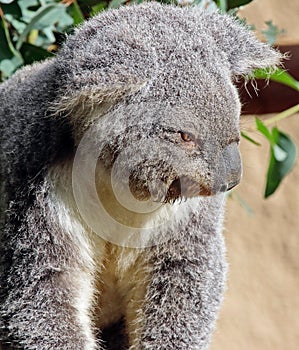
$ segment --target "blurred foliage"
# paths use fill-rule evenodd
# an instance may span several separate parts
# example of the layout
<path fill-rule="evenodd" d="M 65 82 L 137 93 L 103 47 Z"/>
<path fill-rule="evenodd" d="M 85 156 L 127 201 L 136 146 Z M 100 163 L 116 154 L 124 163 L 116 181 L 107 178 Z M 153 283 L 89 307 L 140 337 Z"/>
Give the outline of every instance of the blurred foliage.
<path fill-rule="evenodd" d="M 267 25 L 267 29 L 262 31 L 268 43 L 271 45 L 275 44 L 276 40 L 277 37 L 286 33 L 287 32 L 283 29 L 280 29 L 272 23 L 271 19 L 270 21 L 266 21 L 265 24 Z"/>
<path fill-rule="evenodd" d="M 72 32 L 74 27 L 91 17 L 106 9 L 116 8 L 131 3 L 141 4 L 144 0 L 23 0 L 0 0 L 0 81 L 6 79 L 22 66 L 53 56 L 64 40 L 67 34 Z M 271 130 L 260 121 L 256 120 L 257 129 L 266 137 L 270 144 L 270 158 L 268 170 L 265 197 L 273 193 L 281 181 L 294 165 L 296 157 L 296 146 L 289 136 L 280 131 L 276 126 Z M 228 12 L 236 16 L 238 8 L 251 2 L 253 0 L 157 0 L 162 3 L 175 3 L 179 6 L 190 6 L 195 5 L 203 8 L 208 11 L 219 8 L 221 12 Z M 266 70 L 257 70 L 252 78 L 273 80 L 286 85 L 299 92 L 299 82 L 285 71 L 279 69 L 272 73 Z M 262 32 L 270 45 L 274 44 L 278 35 L 284 34 L 284 30 L 278 28 L 269 20 L 266 29 Z M 257 145 L 259 144 L 248 135 L 242 132 L 242 136 L 247 140 Z M 283 117 L 291 115 L 287 110 Z"/>
<path fill-rule="evenodd" d="M 271 150 L 270 160 L 267 175 L 267 180 L 264 197 L 267 197 L 274 193 L 277 188 L 284 177 L 290 172 L 294 165 L 296 158 L 296 146 L 292 141 L 289 136 L 282 132 L 276 127 L 274 127 L 270 130 L 260 119 L 256 119 L 256 124 L 257 128 L 268 140 L 270 144 Z"/>

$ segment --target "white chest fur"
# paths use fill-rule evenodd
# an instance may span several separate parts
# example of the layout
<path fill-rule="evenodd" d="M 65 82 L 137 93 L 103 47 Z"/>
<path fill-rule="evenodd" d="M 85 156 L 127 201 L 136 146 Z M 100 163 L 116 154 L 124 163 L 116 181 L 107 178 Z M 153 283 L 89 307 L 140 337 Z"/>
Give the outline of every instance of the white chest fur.
<path fill-rule="evenodd" d="M 163 239 L 163 234 L 167 231 L 171 233 L 187 220 L 190 208 L 198 205 L 198 199 L 194 198 L 182 203 L 162 205 L 157 209 L 149 213 L 134 213 L 118 203 L 110 188 L 102 184 L 98 189 L 98 194 L 103 204 L 102 208 L 109 217 L 109 221 L 104 226 L 99 222 L 99 229 L 96 233 L 82 217 L 79 212 L 73 195 L 72 182 L 71 161 L 69 164 L 55 166 L 49 172 L 47 179 L 48 185 L 51 190 L 49 197 L 49 205 L 53 218 L 58 224 L 71 238 L 78 248 L 82 268 L 78 273 L 78 278 L 82 287 L 78 294 L 76 305 L 83 324 L 87 319 L 86 314 L 92 314 L 97 326 L 102 328 L 117 321 L 125 314 L 127 319 L 136 319 L 136 314 L 141 307 L 149 278 L 146 256 L 146 245 L 158 243 Z M 107 234 L 104 229 L 113 237 L 112 242 L 106 241 Z M 131 245 L 136 244 L 137 248 Z"/>

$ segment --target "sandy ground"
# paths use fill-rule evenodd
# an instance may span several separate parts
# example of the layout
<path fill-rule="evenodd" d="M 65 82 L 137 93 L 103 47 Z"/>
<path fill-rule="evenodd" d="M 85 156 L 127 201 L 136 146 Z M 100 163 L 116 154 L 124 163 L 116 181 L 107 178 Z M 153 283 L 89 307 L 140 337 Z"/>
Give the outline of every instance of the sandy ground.
<path fill-rule="evenodd" d="M 253 214 L 249 215 L 236 199 L 229 199 L 227 207 L 226 231 L 227 251 L 230 268 L 228 279 L 228 288 L 212 346 L 212 350 L 299 350 L 299 162 L 275 194 L 265 201 L 262 197 L 264 189 L 266 170 L 266 162 L 269 152 L 268 144 L 255 132 L 252 136 L 263 143 L 262 147 L 257 147 L 244 140 L 241 145 L 244 173 L 242 183 L 235 192 L 253 209 Z M 279 123 L 280 129 L 292 136 L 295 142 L 299 145 L 299 114 Z M 254 120 L 247 116 L 244 124 L 245 129 L 251 125 Z"/>

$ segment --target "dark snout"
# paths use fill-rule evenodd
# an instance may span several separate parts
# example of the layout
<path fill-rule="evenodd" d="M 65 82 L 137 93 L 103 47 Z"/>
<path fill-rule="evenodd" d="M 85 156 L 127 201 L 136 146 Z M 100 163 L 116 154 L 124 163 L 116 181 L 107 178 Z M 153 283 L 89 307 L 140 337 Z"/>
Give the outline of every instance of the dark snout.
<path fill-rule="evenodd" d="M 228 191 L 230 190 L 240 183 L 242 172 L 242 164 L 240 154 L 237 143 L 232 143 L 224 148 L 222 156 L 222 163 L 220 168 L 220 172 L 218 180 L 214 185 L 214 193 Z M 221 174 L 222 171 L 222 176 Z"/>
<path fill-rule="evenodd" d="M 237 143 L 232 143 L 224 148 L 222 152 L 217 154 L 211 152 L 206 155 L 210 162 L 209 175 L 202 181 L 186 175 L 181 176 L 173 181 L 170 186 L 165 201 L 167 202 L 181 197 L 190 198 L 196 196 L 210 196 L 215 195 L 220 192 L 225 192 L 230 190 L 236 186 L 240 181 L 242 173 L 242 166 L 241 159 Z"/>

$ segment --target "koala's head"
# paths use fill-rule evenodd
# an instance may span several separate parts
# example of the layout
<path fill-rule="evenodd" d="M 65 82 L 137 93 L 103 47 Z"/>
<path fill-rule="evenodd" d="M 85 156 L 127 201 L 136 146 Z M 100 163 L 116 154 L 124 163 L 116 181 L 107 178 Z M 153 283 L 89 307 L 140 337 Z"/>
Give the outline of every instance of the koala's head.
<path fill-rule="evenodd" d="M 118 182 L 125 181 L 136 199 L 170 202 L 182 197 L 208 196 L 229 190 L 239 183 L 241 175 L 241 162 L 238 149 L 240 104 L 236 89 L 233 84 L 235 77 L 252 73 L 254 69 L 274 66 L 279 63 L 280 54 L 259 41 L 241 24 L 229 16 L 205 12 L 195 7 L 182 8 L 149 3 L 143 5 L 128 7 L 104 13 L 86 23 L 69 39 L 56 59 L 63 75 L 63 95 L 57 108 L 61 112 L 65 112 L 74 127 L 74 135 L 77 145 L 88 130 L 92 130 L 90 134 L 90 144 L 97 149 L 101 166 Z"/>

